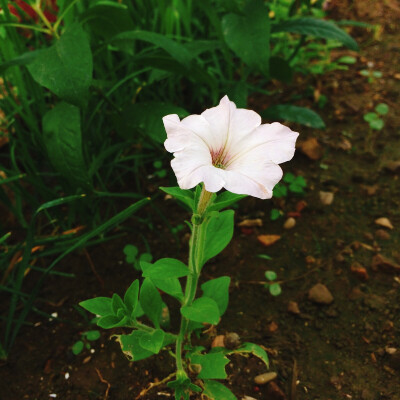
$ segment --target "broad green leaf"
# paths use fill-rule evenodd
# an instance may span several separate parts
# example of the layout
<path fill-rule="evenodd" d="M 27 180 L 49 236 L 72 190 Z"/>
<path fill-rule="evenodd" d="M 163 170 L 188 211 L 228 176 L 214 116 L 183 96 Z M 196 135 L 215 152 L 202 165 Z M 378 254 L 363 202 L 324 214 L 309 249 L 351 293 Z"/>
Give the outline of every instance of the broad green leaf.
<path fill-rule="evenodd" d="M 157 329 L 152 332 L 145 332 L 145 334 L 140 337 L 139 342 L 140 346 L 144 349 L 150 351 L 155 354 L 158 354 L 161 349 L 163 346 L 164 339 L 165 335 L 164 331 L 160 329 Z"/>
<path fill-rule="evenodd" d="M 384 103 L 380 103 L 375 107 L 375 111 L 382 115 L 386 115 L 388 113 L 389 109 L 388 105 Z"/>
<path fill-rule="evenodd" d="M 217 197 L 213 204 L 210 206 L 209 211 L 219 211 L 223 209 L 224 208 L 228 207 L 242 199 L 248 196 L 246 195 L 241 195 L 232 193 L 228 191 L 225 191 L 217 196 Z"/>
<path fill-rule="evenodd" d="M 233 235 L 234 225 L 234 210 L 225 210 L 225 211 L 213 214 L 207 224 L 206 231 L 206 237 L 204 249 L 204 255 L 203 264 L 213 257 L 219 254 L 229 243 Z"/>
<path fill-rule="evenodd" d="M 111 298 L 107 297 L 98 297 L 90 299 L 81 302 L 78 304 L 82 307 L 93 314 L 102 316 L 111 315 L 113 312 L 111 306 Z"/>
<path fill-rule="evenodd" d="M 197 299 L 189 306 L 185 306 L 181 308 L 181 314 L 186 318 L 192 321 L 205 323 L 209 323 L 214 325 L 218 324 L 220 315 L 217 303 L 212 299 L 204 296 Z"/>
<path fill-rule="evenodd" d="M 181 189 L 178 187 L 160 187 L 161 190 L 170 195 L 176 199 L 187 205 L 192 211 L 194 207 L 194 194 L 192 191 L 188 190 Z"/>
<path fill-rule="evenodd" d="M 371 128 L 375 130 L 381 130 L 384 126 L 384 121 L 381 119 L 379 118 L 374 120 L 369 123 Z"/>
<path fill-rule="evenodd" d="M 247 106 L 248 90 L 247 85 L 245 81 L 238 81 L 240 82 L 236 82 L 232 85 L 229 85 L 226 92 L 231 101 L 235 103 L 238 108 L 246 108 Z"/>
<path fill-rule="evenodd" d="M 273 271 L 269 270 L 265 272 L 265 276 L 267 280 L 273 281 L 277 279 L 277 274 Z"/>
<path fill-rule="evenodd" d="M 126 326 L 128 322 L 128 317 L 126 316 L 107 315 L 102 317 L 97 321 L 97 325 L 102 328 L 107 329 Z"/>
<path fill-rule="evenodd" d="M 349 35 L 346 32 L 330 21 L 309 17 L 301 17 L 294 19 L 289 19 L 272 25 L 271 30 L 272 33 L 286 32 L 312 36 L 320 38 L 337 40 L 350 49 L 355 51 L 359 50 L 357 42 Z"/>
<path fill-rule="evenodd" d="M 269 291 L 271 295 L 276 296 L 280 295 L 282 292 L 281 286 L 277 283 L 272 283 L 274 284 L 269 285 Z"/>
<path fill-rule="evenodd" d="M 231 13 L 224 16 L 222 20 L 222 29 L 224 38 L 227 44 L 238 57 L 249 66 L 258 70 L 266 76 L 269 76 L 270 36 L 270 22 L 268 14 L 268 10 L 264 5 L 263 0 L 251 0 L 247 2 L 244 11 L 244 15 L 239 15 Z"/>
<path fill-rule="evenodd" d="M 180 283 L 178 279 L 176 278 L 168 278 L 166 279 L 152 279 L 152 281 L 157 288 L 166 293 L 181 301 L 184 297 L 182 288 Z"/>
<path fill-rule="evenodd" d="M 123 251 L 126 257 L 126 262 L 129 263 L 134 263 L 137 257 L 138 253 L 138 249 L 136 246 L 129 244 L 128 244 L 124 247 Z"/>
<path fill-rule="evenodd" d="M 182 108 L 172 104 L 157 102 L 140 102 L 133 104 L 127 104 L 123 109 L 121 114 L 118 114 L 118 117 L 115 122 L 117 131 L 120 135 L 129 140 L 137 140 L 136 131 L 145 138 L 150 138 L 159 144 L 164 143 L 167 137 L 162 118 L 169 114 L 178 114 L 178 116 L 182 118 L 187 116 L 188 112 Z"/>
<path fill-rule="evenodd" d="M 201 288 L 205 297 L 212 298 L 218 305 L 220 317 L 224 314 L 228 306 L 229 300 L 229 293 L 230 277 L 224 276 L 214 279 L 210 280 L 202 284 Z"/>
<path fill-rule="evenodd" d="M 200 365 L 200 371 L 197 377 L 200 379 L 227 379 L 227 374 L 224 367 L 231 361 L 221 352 L 216 352 L 218 353 L 200 354 L 194 355 L 190 357 L 191 364 Z"/>
<path fill-rule="evenodd" d="M 87 340 L 92 341 L 98 340 L 100 337 L 101 336 L 99 331 L 97 330 L 92 330 L 84 332 L 84 336 L 85 336 Z"/>
<path fill-rule="evenodd" d="M 86 22 L 92 32 L 101 37 L 107 40 L 122 32 L 133 30 L 135 26 L 130 16 L 128 8 L 122 4 L 114 2 L 107 2 L 107 4 L 98 4 L 89 8 L 79 16 L 80 20 Z"/>
<path fill-rule="evenodd" d="M 137 279 L 135 280 L 134 280 L 125 293 L 124 298 L 124 302 L 131 315 L 134 315 L 135 310 L 138 303 L 139 287 L 139 280 Z"/>
<path fill-rule="evenodd" d="M 237 349 L 230 351 L 225 354 L 234 354 L 247 353 L 251 353 L 259 358 L 264 362 L 267 367 L 269 367 L 269 361 L 268 356 L 264 349 L 257 345 L 252 343 L 246 342 L 241 346 Z"/>
<path fill-rule="evenodd" d="M 73 105 L 61 102 L 43 116 L 43 138 L 48 156 L 55 169 L 68 180 L 78 186 L 86 188 L 90 185 L 82 149 L 82 137 L 80 121 L 80 112 L 78 108 Z"/>
<path fill-rule="evenodd" d="M 76 342 L 75 342 L 73 346 L 72 347 L 72 351 L 74 355 L 77 355 L 81 353 L 84 347 L 84 343 L 80 340 Z"/>
<path fill-rule="evenodd" d="M 117 340 L 120 344 L 121 348 L 123 352 L 127 357 L 131 361 L 138 361 L 149 357 L 155 354 L 153 352 L 143 348 L 140 344 L 141 338 L 146 335 L 146 332 L 137 330 L 128 335 L 116 335 Z"/>
<path fill-rule="evenodd" d="M 218 381 L 210 380 L 205 380 L 204 383 L 204 390 L 203 394 L 212 400 L 237 400 L 236 396 L 225 386 L 219 382 Z"/>
<path fill-rule="evenodd" d="M 317 113 L 310 109 L 303 107 L 296 106 L 287 104 L 281 104 L 279 105 L 274 105 L 269 107 L 261 113 L 262 117 L 275 121 L 280 120 L 298 123 L 309 127 L 321 129 L 325 128 L 325 123 Z"/>
<path fill-rule="evenodd" d="M 154 32 L 136 30 L 138 31 L 133 31 L 123 32 L 113 37 L 112 42 L 114 44 L 118 44 L 118 42 L 126 43 L 130 41 L 138 40 L 148 42 L 161 48 L 167 52 L 171 57 L 180 63 L 185 67 L 188 68 L 192 57 L 188 50 L 185 47 L 185 46 L 165 36 L 165 35 Z"/>
<path fill-rule="evenodd" d="M 16 66 L 24 66 L 29 64 L 33 62 L 38 55 L 43 51 L 46 49 L 42 49 L 40 50 L 29 51 L 18 56 L 12 59 L 0 64 L 0 74 L 2 75 L 9 67 Z"/>
<path fill-rule="evenodd" d="M 139 300 L 142 307 L 145 313 L 149 318 L 157 329 L 159 328 L 160 324 L 160 319 L 162 308 L 162 300 L 160 295 L 157 289 L 153 283 L 148 277 L 143 282 L 140 291 Z"/>
<path fill-rule="evenodd" d="M 64 100 L 76 105 L 81 106 L 85 104 L 87 100 L 89 87 L 92 81 L 92 73 L 93 67 L 91 50 L 87 36 L 80 24 L 76 23 L 70 25 L 60 39 L 52 46 L 40 52 L 34 60 L 26 66 L 36 82 L 52 91 L 56 95 Z"/>
<path fill-rule="evenodd" d="M 188 267 L 182 262 L 176 259 L 168 258 L 164 258 L 159 260 L 158 260 L 143 272 L 143 277 L 147 278 L 156 279 L 179 278 L 189 275 L 189 271 Z"/>

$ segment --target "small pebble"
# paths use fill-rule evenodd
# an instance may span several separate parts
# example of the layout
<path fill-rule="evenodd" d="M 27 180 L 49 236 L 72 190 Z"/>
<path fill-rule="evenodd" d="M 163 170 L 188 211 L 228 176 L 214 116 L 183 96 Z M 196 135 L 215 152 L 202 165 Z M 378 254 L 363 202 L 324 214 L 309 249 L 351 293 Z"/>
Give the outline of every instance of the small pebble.
<path fill-rule="evenodd" d="M 245 395 L 242 399 L 243 400 L 256 400 L 256 399 L 250 396 Z"/>
<path fill-rule="evenodd" d="M 297 315 L 300 314 L 300 310 L 297 302 L 291 301 L 289 301 L 287 310 L 288 310 L 289 313 Z"/>
<path fill-rule="evenodd" d="M 392 347 L 386 347 L 385 350 L 386 353 L 391 355 L 397 352 L 397 349 Z"/>
<path fill-rule="evenodd" d="M 240 346 L 241 345 L 241 341 L 240 337 L 237 333 L 233 332 L 231 332 L 226 334 L 224 339 L 225 347 L 228 349 L 234 349 Z"/>
<path fill-rule="evenodd" d="M 288 230 L 293 228 L 296 224 L 296 222 L 295 218 L 291 217 L 289 217 L 285 222 L 283 226 L 283 227 L 285 227 L 283 228 Z"/>
<path fill-rule="evenodd" d="M 320 304 L 330 304 L 332 303 L 334 299 L 332 295 L 326 286 L 320 283 L 318 283 L 311 288 L 308 293 L 308 298 L 315 303 Z"/>
<path fill-rule="evenodd" d="M 324 205 L 330 205 L 333 203 L 334 197 L 334 193 L 332 192 L 328 192 L 320 191 L 319 194 L 321 203 Z"/>
<path fill-rule="evenodd" d="M 390 235 L 386 230 L 382 229 L 378 229 L 375 233 L 375 237 L 376 235 L 377 239 L 384 240 L 389 240 L 391 236 Z"/>
<path fill-rule="evenodd" d="M 257 376 L 254 378 L 254 382 L 259 385 L 264 385 L 273 380 L 276 379 L 277 375 L 277 373 L 275 372 L 266 372 L 268 373 L 261 374 Z"/>
<path fill-rule="evenodd" d="M 389 219 L 385 217 L 382 217 L 375 220 L 375 224 L 385 227 L 389 229 L 394 229 L 393 225 L 392 224 Z"/>

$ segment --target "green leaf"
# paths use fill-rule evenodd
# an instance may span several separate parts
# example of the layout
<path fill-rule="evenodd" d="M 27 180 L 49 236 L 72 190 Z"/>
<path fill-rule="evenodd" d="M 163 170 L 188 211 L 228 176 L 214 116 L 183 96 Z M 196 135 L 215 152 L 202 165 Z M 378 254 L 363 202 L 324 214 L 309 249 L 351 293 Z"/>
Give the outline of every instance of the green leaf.
<path fill-rule="evenodd" d="M 236 396 L 225 386 L 219 382 L 217 381 L 209 380 L 205 380 L 204 383 L 204 390 L 203 394 L 205 395 L 212 400 L 237 400 Z"/>
<path fill-rule="evenodd" d="M 223 276 L 215 279 L 210 280 L 202 284 L 201 286 L 204 296 L 213 299 L 217 303 L 219 311 L 219 315 L 222 316 L 225 312 L 228 306 L 229 300 L 229 287 L 231 279 L 227 276 Z"/>
<path fill-rule="evenodd" d="M 112 310 L 114 315 L 118 315 L 118 312 L 120 309 L 125 310 L 126 308 L 124 303 L 122 299 L 118 294 L 114 293 L 112 297 L 111 306 Z"/>
<path fill-rule="evenodd" d="M 281 287 L 278 283 L 274 283 L 270 285 L 269 286 L 269 291 L 272 296 L 276 296 L 280 295 L 282 291 Z"/>
<path fill-rule="evenodd" d="M 248 196 L 246 195 L 241 195 L 232 193 L 228 191 L 226 191 L 221 194 L 218 195 L 216 199 L 211 206 L 210 205 L 209 211 L 219 211 L 234 204 L 240 200 Z"/>
<path fill-rule="evenodd" d="M 139 338 L 139 343 L 142 348 L 149 351 L 157 355 L 163 346 L 165 334 L 163 330 L 159 329 L 157 329 L 152 332 L 147 332 Z"/>
<path fill-rule="evenodd" d="M 182 262 L 176 259 L 168 258 L 164 258 L 157 261 L 143 272 L 143 277 L 147 278 L 156 279 L 179 278 L 189 275 L 189 271 L 188 267 Z"/>
<path fill-rule="evenodd" d="M 85 336 L 87 340 L 92 341 L 98 340 L 100 337 L 101 336 L 99 331 L 97 330 L 92 330 L 84 332 L 84 336 Z"/>
<path fill-rule="evenodd" d="M 43 51 L 46 49 L 43 49 L 39 50 L 29 51 L 18 56 L 12 59 L 0 64 L 0 75 L 3 75 L 6 70 L 10 67 L 15 66 L 24 66 L 29 64 L 33 62 L 38 55 Z"/>
<path fill-rule="evenodd" d="M 261 113 L 261 116 L 274 121 L 279 120 L 294 122 L 310 127 L 314 128 L 321 129 L 325 128 L 325 123 L 318 114 L 314 111 L 310 109 L 303 107 L 296 106 L 287 104 L 281 104 L 279 105 L 274 105 L 269 107 Z"/>
<path fill-rule="evenodd" d="M 212 299 L 207 297 L 201 297 L 193 301 L 191 306 L 185 306 L 181 308 L 181 314 L 186 318 L 192 321 L 205 323 L 209 323 L 214 325 L 218 324 L 220 315 L 218 306 L 216 302 Z"/>
<path fill-rule="evenodd" d="M 300 175 L 301 176 L 297 176 L 294 182 L 292 182 L 299 186 L 305 188 L 307 185 L 307 183 L 304 177 Z"/>
<path fill-rule="evenodd" d="M 176 278 L 169 278 L 165 279 L 152 279 L 152 281 L 157 288 L 166 293 L 172 296 L 180 301 L 183 300 L 184 294 L 183 296 L 183 291 L 180 283 L 178 279 Z"/>
<path fill-rule="evenodd" d="M 147 277 L 143 282 L 140 291 L 139 301 L 145 313 L 149 318 L 157 329 L 159 328 L 160 324 L 160 319 L 162 308 L 162 300 L 160 295 L 158 291 L 152 281 Z"/>
<path fill-rule="evenodd" d="M 141 134 L 145 139 L 150 138 L 156 142 L 161 144 L 165 141 L 167 137 L 162 118 L 169 114 L 178 114 L 179 117 L 186 117 L 189 113 L 182 108 L 169 103 L 153 102 L 139 102 L 134 104 L 127 104 L 119 114 L 115 122 L 117 132 L 126 139 L 131 140 L 137 140 L 137 133 Z"/>
<path fill-rule="evenodd" d="M 271 57 L 270 60 L 270 72 L 271 78 L 276 79 L 282 82 L 287 83 L 291 83 L 293 76 L 293 70 L 290 65 L 288 61 L 279 57 Z"/>
<path fill-rule="evenodd" d="M 273 281 L 277 279 L 277 274 L 273 271 L 269 270 L 265 272 L 265 276 L 267 280 Z"/>
<path fill-rule="evenodd" d="M 80 112 L 78 108 L 73 105 L 61 102 L 43 116 L 43 137 L 48 156 L 55 169 L 62 175 L 75 185 L 87 188 L 89 185 L 89 179 L 87 173 L 87 169 L 82 150 L 82 137 L 80 121 Z"/>
<path fill-rule="evenodd" d="M 153 352 L 143 348 L 140 344 L 141 338 L 146 335 L 146 332 L 140 330 L 136 330 L 129 335 L 116 335 L 117 340 L 120 344 L 121 348 L 123 352 L 127 357 L 131 361 L 138 361 L 149 357 L 155 354 Z"/>
<path fill-rule="evenodd" d="M 381 71 L 372 71 L 372 76 L 376 78 L 381 78 L 383 75 Z"/>
<path fill-rule="evenodd" d="M 280 183 L 279 183 L 274 187 L 273 192 L 273 197 L 279 198 L 288 196 L 287 195 L 287 187 L 284 185 Z"/>
<path fill-rule="evenodd" d="M 381 119 L 379 118 L 374 120 L 369 123 L 371 128 L 372 129 L 377 130 L 381 130 L 384 126 L 384 121 Z"/>
<path fill-rule="evenodd" d="M 178 187 L 160 187 L 161 190 L 170 195 L 176 199 L 180 201 L 186 205 L 193 211 L 194 207 L 194 194 L 192 191 L 188 190 L 181 189 Z"/>
<path fill-rule="evenodd" d="M 294 193 L 303 194 L 304 192 L 304 187 L 296 182 L 289 185 L 289 190 Z"/>
<path fill-rule="evenodd" d="M 384 103 L 379 103 L 375 108 L 376 112 L 377 112 L 382 115 L 386 115 L 388 113 L 389 109 L 388 105 Z"/>
<path fill-rule="evenodd" d="M 190 357 L 190 363 L 196 365 L 200 365 L 200 371 L 197 377 L 200 379 L 227 379 L 227 374 L 224 367 L 231 361 L 221 352 L 215 352 L 217 353 L 201 354 L 197 354 Z"/>
<path fill-rule="evenodd" d="M 175 399 L 178 400 L 189 400 L 190 398 L 190 394 L 192 391 L 195 392 L 201 392 L 201 388 L 195 384 L 191 383 L 190 379 L 185 375 L 186 376 L 178 376 L 178 373 L 177 375 L 177 379 L 173 381 L 167 382 L 167 386 L 174 389 L 175 395 Z"/>
<path fill-rule="evenodd" d="M 72 347 L 72 353 L 75 355 L 77 355 L 81 353 L 84 347 L 84 343 L 80 340 L 79 339 Z"/>
<path fill-rule="evenodd" d="M 341 56 L 337 61 L 338 63 L 351 64 L 355 64 L 356 62 L 356 58 L 352 56 Z"/>
<path fill-rule="evenodd" d="M 363 118 L 365 121 L 370 123 L 371 122 L 374 120 L 375 120 L 379 118 L 377 114 L 373 112 L 370 112 L 368 113 L 363 116 Z"/>
<path fill-rule="evenodd" d="M 280 210 L 276 209 L 272 209 L 270 214 L 270 218 L 272 221 L 276 220 L 281 217 L 281 213 Z"/>
<path fill-rule="evenodd" d="M 134 31 L 123 32 L 117 35 L 112 39 L 112 43 L 116 45 L 120 42 L 126 43 L 130 41 L 139 40 L 151 43 L 161 48 L 167 52 L 171 57 L 180 63 L 186 68 L 189 68 L 190 63 L 192 56 L 186 48 L 181 44 L 169 38 L 162 34 L 157 33 L 148 31 L 142 31 L 138 30 Z"/>
<path fill-rule="evenodd" d="M 206 231 L 206 238 L 204 248 L 204 257 L 202 265 L 206 262 L 211 258 L 219 254 L 229 243 L 233 235 L 234 225 L 234 210 L 225 210 L 225 211 L 212 215 L 209 220 L 207 224 Z"/>
<path fill-rule="evenodd" d="M 135 310 L 138 303 L 139 287 L 139 280 L 137 279 L 135 280 L 134 280 L 125 293 L 124 298 L 124 302 L 126 306 L 129 311 L 130 315 L 134 315 Z"/>
<path fill-rule="evenodd" d="M 267 367 L 269 367 L 269 361 L 268 356 L 264 349 L 257 345 L 252 343 L 246 342 L 241 346 L 237 349 L 235 349 L 225 354 L 234 354 L 247 353 L 251 353 L 259 358 L 264 362 Z"/>
<path fill-rule="evenodd" d="M 117 327 L 121 327 L 125 326 L 128 322 L 128 317 L 126 316 L 107 315 L 102 317 L 97 321 L 97 325 L 102 328 L 107 329 L 109 329 Z"/>
<path fill-rule="evenodd" d="M 241 60 L 249 66 L 262 72 L 265 76 L 269 76 L 270 38 L 270 22 L 268 14 L 268 10 L 264 5 L 263 0 L 249 0 L 244 10 L 244 15 L 239 15 L 231 13 L 224 16 L 222 20 L 222 29 L 224 38 L 228 46 Z"/>
<path fill-rule="evenodd" d="M 135 261 L 138 254 L 138 249 L 136 246 L 129 244 L 128 244 L 124 247 L 123 252 L 126 256 L 126 262 L 129 263 L 133 264 Z"/>
<path fill-rule="evenodd" d="M 286 173 L 283 178 L 283 181 L 286 183 L 293 183 L 296 179 L 296 177 L 291 173 Z"/>
<path fill-rule="evenodd" d="M 52 46 L 40 52 L 32 63 L 28 64 L 27 68 L 36 82 L 52 91 L 57 96 L 77 106 L 81 106 L 86 103 L 88 96 L 88 90 L 92 80 L 92 73 L 93 67 L 91 50 L 87 36 L 80 24 L 75 23 L 70 25 L 60 39 Z"/>
<path fill-rule="evenodd" d="M 113 313 L 111 306 L 111 298 L 107 297 L 98 297 L 90 299 L 80 302 L 79 305 L 88 311 L 94 314 L 102 316 L 109 315 Z"/>
<path fill-rule="evenodd" d="M 272 257 L 269 256 L 265 254 L 258 254 L 257 257 L 263 259 L 268 260 L 272 260 Z"/>
<path fill-rule="evenodd" d="M 238 108 L 246 108 L 247 106 L 248 90 L 247 85 L 245 81 L 238 81 L 240 82 L 236 82 L 232 85 L 229 85 L 226 92 L 230 100 L 234 102 Z"/>
<path fill-rule="evenodd" d="M 330 21 L 308 17 L 302 17 L 298 18 L 285 20 L 276 24 L 272 25 L 271 29 L 272 33 L 286 32 L 312 36 L 320 38 L 337 40 L 350 49 L 356 51 L 360 50 L 359 49 L 357 42 L 343 30 Z"/>

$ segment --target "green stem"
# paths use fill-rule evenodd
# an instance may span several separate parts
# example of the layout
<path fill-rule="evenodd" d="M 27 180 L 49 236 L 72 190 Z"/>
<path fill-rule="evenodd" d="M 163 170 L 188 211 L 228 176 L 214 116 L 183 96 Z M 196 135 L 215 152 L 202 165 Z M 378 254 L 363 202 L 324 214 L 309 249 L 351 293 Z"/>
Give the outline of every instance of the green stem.
<path fill-rule="evenodd" d="M 204 187 L 200 197 L 199 205 L 197 209 L 197 218 L 193 218 L 193 225 L 192 234 L 190 242 L 189 259 L 189 270 L 190 272 L 187 279 L 184 298 L 182 302 L 182 307 L 191 305 L 195 297 L 202 264 L 206 231 L 207 223 L 207 219 L 203 217 L 206 212 L 209 201 L 211 197 L 211 193 L 207 192 Z M 189 324 L 189 320 L 182 316 L 180 329 L 176 343 L 176 362 L 178 374 L 182 373 L 186 374 L 183 366 L 182 355 L 182 348 Z"/>

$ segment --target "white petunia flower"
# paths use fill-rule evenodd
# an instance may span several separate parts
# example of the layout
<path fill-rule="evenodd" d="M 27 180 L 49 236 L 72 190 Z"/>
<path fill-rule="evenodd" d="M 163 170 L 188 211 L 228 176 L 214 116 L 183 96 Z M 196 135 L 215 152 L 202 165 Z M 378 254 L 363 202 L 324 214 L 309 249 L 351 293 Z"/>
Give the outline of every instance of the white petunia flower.
<path fill-rule="evenodd" d="M 249 195 L 263 199 L 272 198 L 272 190 L 282 177 L 283 173 L 278 164 L 288 161 L 293 157 L 298 133 L 279 123 L 265 124 L 261 125 L 261 118 L 256 112 L 245 109 L 239 109 L 225 96 L 216 107 L 208 109 L 200 115 L 191 115 L 181 120 L 176 114 L 166 115 L 163 120 L 167 134 L 167 138 L 164 144 L 167 151 L 173 153 L 175 158 L 170 162 L 177 178 L 180 189 L 191 189 L 203 181 L 207 192 L 216 192 L 224 188 L 233 193 Z"/>

